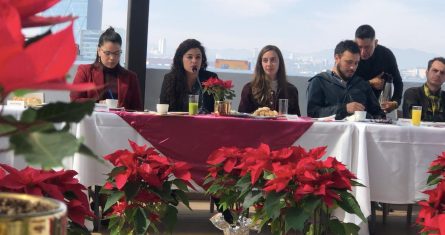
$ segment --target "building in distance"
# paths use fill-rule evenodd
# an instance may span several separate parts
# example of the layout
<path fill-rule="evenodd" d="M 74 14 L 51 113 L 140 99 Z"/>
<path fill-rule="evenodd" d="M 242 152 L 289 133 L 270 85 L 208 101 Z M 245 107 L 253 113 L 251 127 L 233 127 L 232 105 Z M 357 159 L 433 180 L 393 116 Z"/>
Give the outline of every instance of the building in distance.
<path fill-rule="evenodd" d="M 250 70 L 250 62 L 246 60 L 236 60 L 220 59 L 216 59 L 215 62 L 215 68 L 222 69 L 242 70 Z"/>

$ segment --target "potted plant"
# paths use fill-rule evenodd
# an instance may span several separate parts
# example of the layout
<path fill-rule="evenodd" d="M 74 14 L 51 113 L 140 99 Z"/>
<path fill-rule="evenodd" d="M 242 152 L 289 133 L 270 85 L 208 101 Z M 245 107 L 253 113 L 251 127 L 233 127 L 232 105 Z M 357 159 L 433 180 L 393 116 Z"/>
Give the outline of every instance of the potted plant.
<path fill-rule="evenodd" d="M 230 114 L 231 106 L 231 100 L 235 95 L 235 91 L 232 89 L 233 85 L 231 80 L 224 81 L 218 78 L 212 77 L 202 83 L 204 92 L 208 93 L 208 94 L 213 96 L 215 103 L 214 110 L 215 114 L 226 115 Z"/>
<path fill-rule="evenodd" d="M 26 93 L 25 89 L 57 89 L 82 90 L 95 88 L 93 83 L 74 85 L 66 83 L 66 75 L 76 57 L 76 50 L 73 33 L 73 21 L 75 17 L 70 16 L 62 17 L 45 17 L 40 15 L 41 12 L 56 4 L 59 0 L 16 0 L 16 1 L 0 1 L 0 51 L 0 101 L 3 105 L 9 94 L 13 93 L 18 96 Z M 95 155 L 69 131 L 71 123 L 79 122 L 84 116 L 93 113 L 94 103 L 90 102 L 82 103 L 66 103 L 58 102 L 49 104 L 39 109 L 31 108 L 26 109 L 19 118 L 4 114 L 4 106 L 0 106 L 0 137 L 9 137 L 9 146 L 0 152 L 13 150 L 16 155 L 21 155 L 28 163 L 41 166 L 45 169 L 62 165 L 62 159 L 66 156 L 71 156 L 78 151 L 88 155 Z M 63 22 L 72 22 L 64 29 L 55 33 L 49 31 L 31 38 L 26 39 L 22 33 L 23 28 L 54 25 Z M 20 201 L 13 195 L 9 200 L 7 195 L 3 195 L 1 200 L 13 210 L 19 207 Z M 10 174 L 3 178 L 3 183 L 13 186 L 12 179 L 14 174 Z M 1 214 L 3 221 L 8 221 L 8 217 L 21 218 L 22 215 L 9 215 Z M 2 227 L 15 226 L 9 222 L 2 223 Z M 34 197 L 20 197 L 24 200 L 34 201 Z M 22 193 L 31 194 L 35 191 L 26 191 Z M 64 174 L 75 174 L 71 171 Z M 59 193 L 58 198 L 63 199 Z"/>
<path fill-rule="evenodd" d="M 138 146 L 135 142 L 129 141 L 131 147 L 133 151 L 125 150 L 119 150 L 111 154 L 103 157 L 115 166 L 110 173 L 106 183 L 100 193 L 107 195 L 108 199 L 104 207 L 104 211 L 110 209 L 105 218 L 110 219 L 108 228 L 112 234 L 130 233 L 135 234 L 144 234 L 148 231 L 158 232 L 157 224 L 161 222 L 166 225 L 170 231 L 176 222 L 177 218 L 177 211 L 176 206 L 181 202 L 190 208 L 188 200 L 185 193 L 190 185 L 191 175 L 189 171 L 189 166 L 184 162 L 174 161 L 166 157 L 161 155 L 153 148 L 148 148 L 145 146 Z"/>
<path fill-rule="evenodd" d="M 334 209 L 339 207 L 350 213 L 358 215 L 362 220 L 366 221 L 355 198 L 350 192 L 352 185 L 361 185 L 354 181 L 355 177 L 345 166 L 332 157 L 322 160 L 326 147 L 320 147 L 307 151 L 301 147 L 290 147 L 272 151 L 268 145 L 262 144 L 257 148 L 232 149 L 223 148 L 216 151 L 210 155 L 208 161 L 210 165 L 209 172 L 206 182 L 208 186 L 207 192 L 219 198 L 221 208 L 233 208 L 237 203 L 242 206 L 237 210 L 246 214 L 253 205 L 255 211 L 252 215 L 253 223 L 260 228 L 269 224 L 272 234 L 285 234 L 290 231 L 299 231 L 305 234 L 358 234 L 359 227 L 354 224 L 341 222 L 331 214 Z M 224 193 L 228 189 L 234 193 Z M 230 179 L 227 184 L 225 179 Z"/>
<path fill-rule="evenodd" d="M 67 226 L 65 213 L 67 213 L 69 220 L 69 231 L 79 234 L 88 234 L 88 231 L 84 225 L 85 218 L 93 219 L 94 215 L 90 210 L 88 200 L 83 190 L 87 189 L 79 183 L 75 176 L 77 172 L 70 170 L 44 170 L 27 167 L 21 170 L 18 170 L 6 164 L 0 164 L 0 197 L 2 201 L 0 204 L 0 209 L 3 213 L 12 216 L 4 216 L 0 215 L 0 224 L 3 224 L 9 234 L 24 234 L 24 229 L 31 226 L 34 228 L 39 227 L 43 231 L 48 231 L 55 230 L 56 233 L 64 234 Z M 11 198 L 18 206 L 10 208 L 5 206 L 9 203 L 7 198 Z M 58 200 L 58 201 L 27 196 L 29 195 L 42 196 Z M 22 195 L 16 193 L 28 194 Z M 17 214 L 21 214 L 20 218 Z"/>
<path fill-rule="evenodd" d="M 442 152 L 442 154 L 438 156 L 438 158 L 432 162 L 427 173 L 431 173 L 428 178 L 427 183 L 431 188 L 423 192 L 429 196 L 427 200 L 423 200 L 417 203 L 421 206 L 416 222 L 421 228 L 421 234 L 425 235 L 428 234 L 445 234 L 445 165 L 445 152 Z"/>

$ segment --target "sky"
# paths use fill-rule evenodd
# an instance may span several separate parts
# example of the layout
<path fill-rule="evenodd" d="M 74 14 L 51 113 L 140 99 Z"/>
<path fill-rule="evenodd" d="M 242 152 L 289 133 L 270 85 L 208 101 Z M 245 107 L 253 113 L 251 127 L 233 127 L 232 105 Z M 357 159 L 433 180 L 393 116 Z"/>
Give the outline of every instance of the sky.
<path fill-rule="evenodd" d="M 443 25 L 445 21 L 445 1 L 435 0 L 339 0 L 335 1 L 329 0 L 150 0 L 149 29 L 149 44 L 156 44 L 160 38 L 166 38 L 169 49 L 174 51 L 179 43 L 188 38 L 195 38 L 202 42 L 206 48 L 221 49 L 246 49 L 261 48 L 268 44 L 273 44 L 284 50 L 300 53 L 309 53 L 327 49 L 333 49 L 338 42 L 345 39 L 353 39 L 356 28 L 363 24 L 369 24 L 374 27 L 379 43 L 390 48 L 409 49 L 416 49 L 445 57 L 445 31 Z M 127 1 L 117 0 L 104 0 L 103 21 L 104 28 L 110 25 L 117 27 L 126 28 Z"/>

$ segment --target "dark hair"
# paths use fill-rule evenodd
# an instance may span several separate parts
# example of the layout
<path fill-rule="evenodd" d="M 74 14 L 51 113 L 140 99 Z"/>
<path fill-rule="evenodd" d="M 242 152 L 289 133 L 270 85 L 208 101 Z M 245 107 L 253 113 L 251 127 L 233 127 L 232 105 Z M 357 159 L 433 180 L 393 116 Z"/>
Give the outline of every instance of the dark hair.
<path fill-rule="evenodd" d="M 185 76 L 185 70 L 183 64 L 183 57 L 185 53 L 191 49 L 196 48 L 200 50 L 202 54 L 202 58 L 201 69 L 205 70 L 207 67 L 207 59 L 205 51 L 205 49 L 199 41 L 195 39 L 188 39 L 184 41 L 178 46 L 173 59 L 173 63 L 171 69 L 174 72 L 178 75 L 183 76 Z"/>
<path fill-rule="evenodd" d="M 355 38 L 364 39 L 374 39 L 375 37 L 375 30 L 369 25 L 362 25 L 358 27 L 355 33 Z"/>
<path fill-rule="evenodd" d="M 180 44 L 176 50 L 173 60 L 173 63 L 171 67 L 171 71 L 164 76 L 169 77 L 174 77 L 173 82 L 166 85 L 167 95 L 170 100 L 176 100 L 176 97 L 182 97 L 186 96 L 187 92 L 187 79 L 186 74 L 183 63 L 183 56 L 191 49 L 197 48 L 201 51 L 202 61 L 200 71 L 206 70 L 207 66 L 207 59 L 205 49 L 199 41 L 195 39 L 187 39 Z"/>
<path fill-rule="evenodd" d="M 276 78 L 278 83 L 278 87 L 281 88 L 287 98 L 287 83 L 285 67 L 284 59 L 280 50 L 277 46 L 271 45 L 267 45 L 260 51 L 257 60 L 254 73 L 254 78 L 251 84 L 252 94 L 255 100 L 260 104 L 266 107 L 270 101 L 271 96 L 269 96 L 271 88 L 269 81 L 267 80 L 265 72 L 262 65 L 262 58 L 265 53 L 269 51 L 273 51 L 277 54 L 279 61 L 279 65 Z"/>
<path fill-rule="evenodd" d="M 354 54 L 356 54 L 360 53 L 360 50 L 358 46 L 354 41 L 350 40 L 345 40 L 338 43 L 335 48 L 334 55 L 341 55 L 346 51 L 348 51 Z"/>
<path fill-rule="evenodd" d="M 445 58 L 443 57 L 436 57 L 428 61 L 428 64 L 427 71 L 429 71 L 434 61 L 438 61 L 444 64 L 445 66 Z"/>
<path fill-rule="evenodd" d="M 103 32 L 99 38 L 98 47 L 100 47 L 106 42 L 110 42 L 120 44 L 118 45 L 122 46 L 122 39 L 120 35 L 116 32 L 115 32 L 114 28 L 110 26 L 105 32 Z M 97 52 L 96 54 L 96 58 L 95 63 L 98 63 L 99 61 L 99 56 Z"/>

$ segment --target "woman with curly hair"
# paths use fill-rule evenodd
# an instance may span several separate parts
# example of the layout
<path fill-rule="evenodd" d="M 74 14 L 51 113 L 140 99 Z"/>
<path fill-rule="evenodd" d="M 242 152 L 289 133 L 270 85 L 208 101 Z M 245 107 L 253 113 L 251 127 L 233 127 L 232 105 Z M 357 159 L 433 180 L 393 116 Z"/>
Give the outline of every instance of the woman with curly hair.
<path fill-rule="evenodd" d="M 210 113 L 214 108 L 214 101 L 213 96 L 203 92 L 202 83 L 211 77 L 217 77 L 217 74 L 212 72 L 206 71 L 207 65 L 207 58 L 205 53 L 205 49 L 200 42 L 194 39 L 187 39 L 180 44 L 175 53 L 171 70 L 164 77 L 160 97 L 160 103 L 169 104 L 169 111 L 188 111 L 188 95 L 193 94 L 199 95 L 199 101 L 200 113 Z"/>
<path fill-rule="evenodd" d="M 271 45 L 267 45 L 260 51 L 255 68 L 253 80 L 245 85 L 242 90 L 241 99 L 238 110 L 239 112 L 252 113 L 257 109 L 261 107 L 268 107 L 272 110 L 278 110 L 278 99 L 288 99 L 288 113 L 300 115 L 298 96 L 298 91 L 296 87 L 287 81 L 286 76 L 284 60 L 281 52 L 278 47 Z"/>

